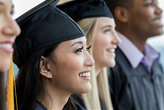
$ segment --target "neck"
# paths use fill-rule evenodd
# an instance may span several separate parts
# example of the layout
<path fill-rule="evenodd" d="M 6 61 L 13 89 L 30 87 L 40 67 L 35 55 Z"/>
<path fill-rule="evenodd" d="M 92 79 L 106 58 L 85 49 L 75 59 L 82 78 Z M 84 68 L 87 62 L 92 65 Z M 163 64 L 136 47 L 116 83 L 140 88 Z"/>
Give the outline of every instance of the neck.
<path fill-rule="evenodd" d="M 70 94 L 63 92 L 63 90 L 59 90 L 58 88 L 53 89 L 53 87 L 49 85 L 47 85 L 45 90 L 47 91 L 45 92 L 39 93 L 39 97 L 36 99 L 43 104 L 48 110 L 62 110 L 64 106 L 67 102 L 69 98 Z"/>
<path fill-rule="evenodd" d="M 131 41 L 143 54 L 144 50 L 145 47 L 146 43 L 146 42 L 148 38 L 146 35 L 140 34 L 136 32 L 135 33 L 135 29 L 134 31 L 131 29 L 129 29 L 125 28 L 127 29 L 123 28 L 125 29 L 120 28 L 117 30 L 121 33 Z"/>
<path fill-rule="evenodd" d="M 96 78 L 98 76 L 101 70 L 101 68 L 97 65 L 95 63 L 95 68 Z"/>

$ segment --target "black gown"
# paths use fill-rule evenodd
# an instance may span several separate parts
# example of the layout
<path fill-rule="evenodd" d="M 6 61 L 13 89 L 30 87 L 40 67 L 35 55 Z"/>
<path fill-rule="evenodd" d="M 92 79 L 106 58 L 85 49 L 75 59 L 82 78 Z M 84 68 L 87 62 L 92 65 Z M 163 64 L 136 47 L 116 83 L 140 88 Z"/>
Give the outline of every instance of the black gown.
<path fill-rule="evenodd" d="M 65 106 L 64 105 L 63 110 L 87 110 L 86 106 L 82 98 L 79 94 L 73 94 L 72 96 L 71 94 L 71 99 L 69 99 Z M 47 108 L 43 106 L 40 102 L 36 101 L 35 102 L 34 106 L 32 110 L 47 110 Z M 74 106 L 72 104 L 73 102 Z"/>
<path fill-rule="evenodd" d="M 111 94 L 114 110 L 164 110 L 164 74 L 161 66 L 157 60 L 154 61 L 152 67 L 151 72 L 149 72 L 145 66 L 141 63 L 139 65 L 136 69 L 133 68 L 130 63 L 126 57 L 118 47 L 116 50 L 116 66 L 113 68 L 109 68 L 109 76 L 108 76 Z"/>
<path fill-rule="evenodd" d="M 36 101 L 35 102 L 34 106 L 32 110 L 47 110 L 40 102 Z"/>
<path fill-rule="evenodd" d="M 75 94 L 71 96 L 73 102 L 77 110 L 88 110 L 83 99 L 80 94 Z M 101 110 L 106 110 L 104 105 L 100 99 L 100 102 Z"/>
<path fill-rule="evenodd" d="M 70 96 L 70 100 L 68 101 L 71 102 L 66 104 L 63 110 L 68 110 L 68 107 L 69 109 L 70 110 L 87 110 L 85 103 L 80 94 L 74 94 Z M 69 107 L 68 106 L 68 104 L 70 105 L 70 103 L 72 103 L 71 105 L 75 105 L 71 107 Z M 66 107 L 67 107 L 67 108 L 66 109 Z"/>

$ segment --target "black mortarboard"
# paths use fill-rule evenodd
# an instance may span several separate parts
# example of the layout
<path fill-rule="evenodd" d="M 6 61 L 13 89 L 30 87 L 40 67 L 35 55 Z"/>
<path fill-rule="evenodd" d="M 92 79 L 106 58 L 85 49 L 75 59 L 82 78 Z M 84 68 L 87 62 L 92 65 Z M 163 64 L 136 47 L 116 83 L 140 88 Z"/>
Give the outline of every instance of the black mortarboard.
<path fill-rule="evenodd" d="M 81 37 L 85 36 L 84 33 L 80 27 L 67 15 L 56 7 L 58 0 L 47 0 L 38 5 L 18 18 L 16 20 L 21 29 L 21 33 L 16 39 L 14 46 L 14 55 L 13 53 L 14 64 L 15 62 L 19 68 L 24 62 L 24 61 L 28 55 L 29 55 L 33 52 L 44 47 L 56 44 L 57 43 L 59 43 L 63 41 L 70 40 Z"/>
<path fill-rule="evenodd" d="M 57 7 L 69 15 L 73 20 L 77 21 L 81 20 L 85 18 L 98 17 L 108 17 L 113 18 L 113 16 L 111 12 L 107 6 L 105 1 L 103 0 L 71 0 L 73 1 L 69 1 L 62 4 L 57 5 Z"/>

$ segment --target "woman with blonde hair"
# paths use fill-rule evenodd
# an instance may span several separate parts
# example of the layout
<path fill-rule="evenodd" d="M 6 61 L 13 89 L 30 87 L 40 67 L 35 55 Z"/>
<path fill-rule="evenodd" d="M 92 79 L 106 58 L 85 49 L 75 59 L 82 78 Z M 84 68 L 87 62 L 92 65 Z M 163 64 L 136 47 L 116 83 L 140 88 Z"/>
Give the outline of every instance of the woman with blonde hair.
<path fill-rule="evenodd" d="M 113 67 L 115 64 L 115 54 L 114 52 L 120 40 L 116 34 L 115 29 L 115 23 L 112 15 L 109 9 L 108 9 L 104 0 L 74 0 L 58 5 L 59 8 L 66 13 L 76 21 L 83 30 L 85 32 L 87 40 L 87 45 L 91 45 L 92 43 L 92 49 L 88 51 L 93 57 L 95 61 L 95 65 L 92 67 L 91 72 L 91 81 L 92 89 L 89 93 L 83 94 L 81 94 L 80 98 L 77 94 L 75 97 L 75 101 L 74 99 L 75 104 L 78 109 L 99 110 L 113 110 L 109 91 L 107 69 L 106 67 Z M 80 99 L 81 95 L 83 99 L 85 103 L 86 104 L 81 103 L 83 102 L 81 98 Z"/>

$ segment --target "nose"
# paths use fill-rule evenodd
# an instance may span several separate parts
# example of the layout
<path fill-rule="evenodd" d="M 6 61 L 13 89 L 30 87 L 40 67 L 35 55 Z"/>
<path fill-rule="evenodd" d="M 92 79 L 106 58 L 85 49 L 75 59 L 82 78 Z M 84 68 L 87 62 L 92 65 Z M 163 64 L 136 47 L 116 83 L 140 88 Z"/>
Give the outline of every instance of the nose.
<path fill-rule="evenodd" d="M 159 6 L 160 5 L 156 4 L 156 8 L 155 13 L 159 15 L 161 15 L 163 11 L 162 10 Z"/>
<path fill-rule="evenodd" d="M 5 24 L 3 28 L 2 29 L 3 34 L 6 36 L 11 37 L 15 37 L 19 35 L 20 33 L 20 29 L 18 25 L 15 20 L 13 20 L 11 16 L 9 18 L 8 16 L 5 20 L 4 24 Z"/>
<path fill-rule="evenodd" d="M 87 52 L 86 51 L 86 55 L 85 59 L 86 57 L 85 61 L 85 65 L 89 66 L 93 66 L 95 63 L 95 62 L 92 56 Z"/>
<path fill-rule="evenodd" d="M 118 36 L 115 30 L 114 30 L 113 34 L 113 38 L 112 43 L 118 45 L 121 41 L 121 40 Z"/>

